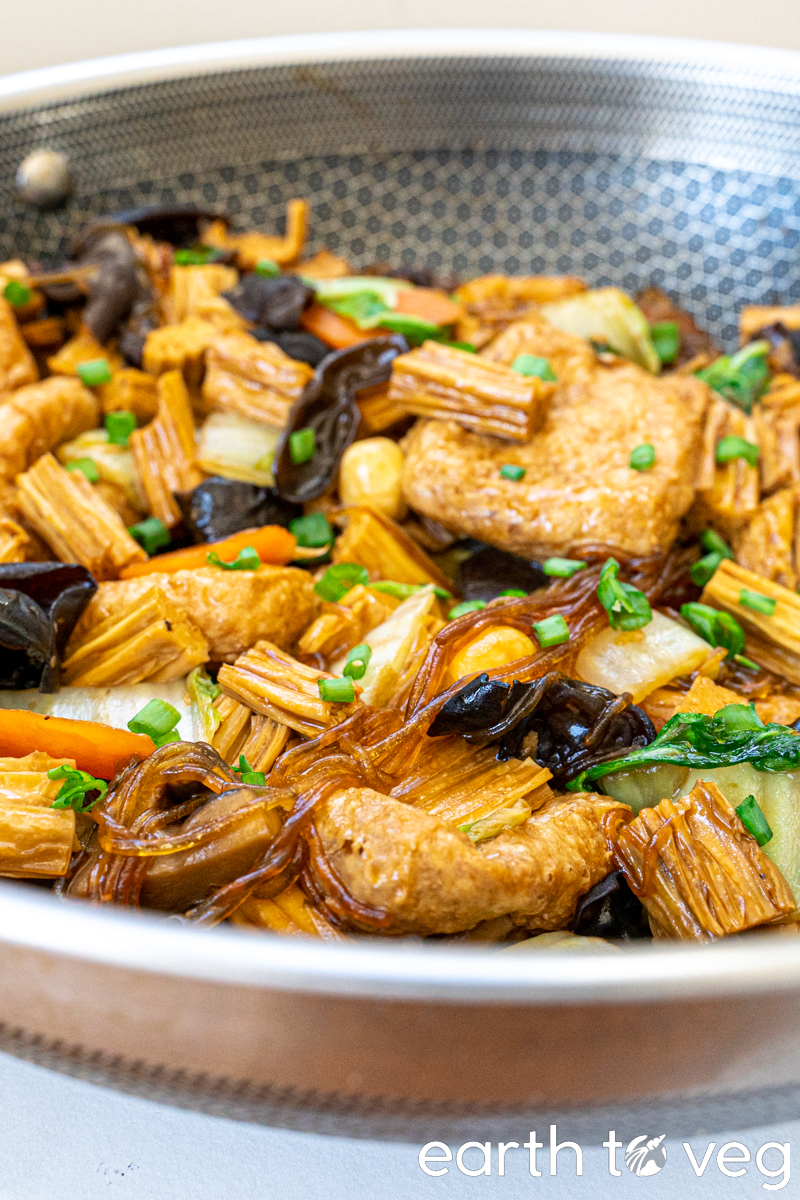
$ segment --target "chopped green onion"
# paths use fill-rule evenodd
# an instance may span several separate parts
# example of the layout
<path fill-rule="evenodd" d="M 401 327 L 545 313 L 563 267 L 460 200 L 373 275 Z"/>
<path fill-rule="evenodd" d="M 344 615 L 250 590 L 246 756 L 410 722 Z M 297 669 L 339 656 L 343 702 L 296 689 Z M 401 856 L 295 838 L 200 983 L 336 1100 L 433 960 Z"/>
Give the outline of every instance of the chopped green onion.
<path fill-rule="evenodd" d="M 761 340 L 746 346 L 732 356 L 722 355 L 708 366 L 696 372 L 697 377 L 707 383 L 711 388 L 749 414 L 766 387 L 769 376 L 767 357 L 771 349 L 769 341 Z"/>
<path fill-rule="evenodd" d="M 297 518 L 290 522 L 289 529 L 295 536 L 299 547 L 319 547 L 332 545 L 334 538 L 333 529 L 322 512 L 313 512 Z"/>
<path fill-rule="evenodd" d="M 135 415 L 130 411 L 110 411 L 105 418 L 105 428 L 109 436 L 109 444 L 124 446 L 128 445 L 130 434 L 136 429 L 137 423 Z"/>
<path fill-rule="evenodd" d="M 737 654 L 733 656 L 735 662 L 749 670 L 756 671 L 760 669 L 757 663 L 741 654 Z"/>
<path fill-rule="evenodd" d="M 716 448 L 716 461 L 720 466 L 740 458 L 746 460 L 751 467 L 756 468 L 759 455 L 759 449 L 757 445 L 735 435 L 728 435 L 718 442 Z"/>
<path fill-rule="evenodd" d="M 526 476 L 526 468 L 518 465 L 510 464 L 505 464 L 501 466 L 500 473 L 501 477 L 513 481 L 520 481 Z"/>
<path fill-rule="evenodd" d="M 202 266 L 215 261 L 222 257 L 222 252 L 214 247 L 201 247 L 192 249 L 177 249 L 174 254 L 174 261 L 175 265 L 192 266 Z"/>
<path fill-rule="evenodd" d="M 382 580 L 373 582 L 368 585 L 371 589 L 391 596 L 401 600 L 406 600 L 430 584 L 408 584 Z M 434 585 L 434 593 L 439 599 L 446 600 L 452 598 L 452 593 L 437 585 Z"/>
<path fill-rule="evenodd" d="M 689 572 L 691 580 L 699 587 L 703 587 L 708 583 L 715 573 L 720 564 L 726 556 L 718 552 L 713 552 L 705 556 L 692 565 Z"/>
<path fill-rule="evenodd" d="M 149 556 L 155 555 L 157 550 L 170 544 L 171 540 L 169 531 L 162 520 L 154 517 L 150 517 L 128 528 L 129 533 L 141 544 Z"/>
<path fill-rule="evenodd" d="M 49 807 L 56 809 L 73 809 L 77 812 L 86 812 L 105 797 L 108 785 L 105 781 L 97 779 L 86 772 L 64 765 L 48 770 L 48 778 L 55 781 L 60 779 L 64 781 L 55 799 Z M 87 795 L 93 792 L 99 792 L 93 799 L 87 801 Z"/>
<path fill-rule="evenodd" d="M 266 781 L 264 772 L 255 771 L 243 754 L 240 754 L 238 766 L 231 768 L 234 773 L 240 774 L 242 784 L 250 786 L 264 786 Z"/>
<path fill-rule="evenodd" d="M 522 589 L 510 588 L 500 592 L 500 598 L 524 598 L 529 594 Z"/>
<path fill-rule="evenodd" d="M 556 557 L 552 557 L 545 560 L 542 564 L 542 569 L 546 575 L 553 577 L 568 578 L 587 567 L 587 563 L 583 561 Z"/>
<path fill-rule="evenodd" d="M 607 612 L 611 628 L 629 631 L 641 628 L 652 620 L 652 611 L 646 596 L 632 585 L 620 582 L 618 578 L 620 568 L 616 559 L 608 558 L 602 569 L 597 592 L 599 600 Z"/>
<path fill-rule="evenodd" d="M 743 826 L 754 838 L 759 846 L 763 846 L 773 838 L 773 832 L 760 806 L 753 796 L 749 794 L 743 802 L 736 806 L 735 811 L 739 817 Z"/>
<path fill-rule="evenodd" d="M 742 628 L 730 614 L 721 612 L 710 606 L 695 602 L 681 605 L 681 615 L 696 633 L 714 647 L 724 647 L 728 652 L 728 657 L 737 658 L 745 649 L 745 637 Z"/>
<path fill-rule="evenodd" d="M 181 740 L 176 728 L 180 721 L 180 713 L 171 705 L 162 699 L 154 698 L 128 722 L 128 729 L 132 732 L 149 736 L 158 748 L 168 743 Z"/>
<path fill-rule="evenodd" d="M 636 447 L 630 454 L 629 463 L 630 468 L 634 469 L 641 472 L 651 469 L 655 463 L 656 459 L 656 454 L 654 446 L 649 443 L 644 443 Z"/>
<path fill-rule="evenodd" d="M 105 357 L 78 364 L 77 373 L 83 384 L 88 387 L 93 387 L 108 383 L 112 378 L 112 373 L 109 362 Z"/>
<path fill-rule="evenodd" d="M 329 567 L 325 574 L 315 583 L 314 590 L 325 601 L 338 602 L 356 585 L 367 585 L 369 581 L 369 576 L 366 568 L 354 563 L 342 562 Z"/>
<path fill-rule="evenodd" d="M 487 602 L 480 600 L 462 602 L 452 608 L 448 614 L 448 619 L 453 620 L 465 614 L 481 610 L 486 607 Z"/>
<path fill-rule="evenodd" d="M 14 307 L 23 307 L 30 301 L 31 295 L 31 290 L 26 286 L 15 280 L 10 280 L 5 286 L 3 290 L 4 298 Z"/>
<path fill-rule="evenodd" d="M 372 655 L 372 649 L 366 643 L 362 643 L 353 648 L 349 653 L 343 671 L 343 675 L 352 679 L 357 680 L 361 679 L 364 675 Z"/>
<path fill-rule="evenodd" d="M 723 557 L 732 560 L 734 559 L 734 555 L 731 549 L 721 536 L 712 529 L 705 529 L 700 536 L 700 542 L 705 551 L 718 553 Z"/>
<path fill-rule="evenodd" d="M 217 552 L 211 551 L 206 555 L 206 560 L 210 565 L 218 567 L 224 570 L 258 570 L 262 564 L 259 555 L 253 546 L 247 546 L 240 551 L 234 560 L 227 562 L 221 560 Z"/>
<path fill-rule="evenodd" d="M 78 471 L 82 473 L 90 483 L 95 484 L 100 481 L 100 473 L 96 464 L 93 459 L 87 457 L 71 460 L 67 462 L 66 467 L 67 471 Z"/>
<path fill-rule="evenodd" d="M 349 703 L 354 701 L 355 692 L 352 678 L 334 678 L 330 679 L 318 679 L 320 698 L 324 701 L 334 703 Z"/>
<path fill-rule="evenodd" d="M 570 632 L 566 621 L 561 614 L 556 614 L 532 625 L 533 631 L 543 649 L 570 641 Z"/>
<path fill-rule="evenodd" d="M 268 259 L 261 259 L 256 264 L 253 270 L 255 274 L 266 277 L 277 277 L 280 273 L 280 268 L 278 264 L 272 260 Z"/>
<path fill-rule="evenodd" d="M 740 590 L 738 603 L 764 615 L 771 616 L 774 612 L 777 603 L 776 599 L 764 595 L 744 588 Z"/>
<path fill-rule="evenodd" d="M 449 348 L 457 349 L 466 352 L 476 354 L 478 349 L 472 343 L 459 341 L 450 341 L 444 340 L 443 344 Z"/>
<path fill-rule="evenodd" d="M 316 437 L 314 428 L 308 427 L 291 433 L 289 440 L 290 456 L 293 464 L 298 465 L 306 462 L 312 459 L 316 452 Z"/>
<path fill-rule="evenodd" d="M 548 359 L 528 354 L 521 354 L 511 363 L 511 369 L 520 374 L 527 377 L 536 377 L 548 382 L 556 382 L 557 378 Z"/>
<path fill-rule="evenodd" d="M 650 325 L 650 335 L 655 350 L 662 365 L 668 365 L 674 362 L 678 355 L 680 344 L 679 330 L 676 322 L 666 321 Z"/>

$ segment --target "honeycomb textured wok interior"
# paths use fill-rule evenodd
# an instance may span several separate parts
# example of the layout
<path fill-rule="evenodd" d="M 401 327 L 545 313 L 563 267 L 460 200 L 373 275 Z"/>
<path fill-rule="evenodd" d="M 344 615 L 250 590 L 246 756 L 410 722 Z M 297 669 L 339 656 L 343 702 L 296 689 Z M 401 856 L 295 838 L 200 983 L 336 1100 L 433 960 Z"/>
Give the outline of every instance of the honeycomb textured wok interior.
<path fill-rule="evenodd" d="M 57 262 L 83 224 L 103 212 L 159 203 L 194 203 L 230 214 L 236 227 L 278 228 L 286 200 L 299 194 L 312 200 L 312 252 L 326 245 L 359 267 L 377 261 L 468 277 L 480 273 L 569 273 L 583 276 L 595 287 L 614 283 L 630 291 L 665 284 L 728 349 L 735 344 L 734 310 L 745 303 L 785 303 L 800 300 L 800 277 L 790 268 L 800 236 L 800 87 L 790 79 L 760 78 L 747 68 L 592 60 L 454 58 L 247 69 L 133 87 L 0 116 L 0 253 Z M 75 199 L 60 213 L 40 213 L 10 200 L 15 169 L 27 152 L 42 145 L 66 152 L 77 181 Z"/>

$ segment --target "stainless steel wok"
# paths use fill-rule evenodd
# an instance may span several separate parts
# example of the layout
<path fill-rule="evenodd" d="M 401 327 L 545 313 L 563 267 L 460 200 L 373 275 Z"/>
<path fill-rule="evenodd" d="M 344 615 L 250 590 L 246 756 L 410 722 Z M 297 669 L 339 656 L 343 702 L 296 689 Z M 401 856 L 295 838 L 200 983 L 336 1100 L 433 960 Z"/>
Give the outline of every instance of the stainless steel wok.
<path fill-rule="evenodd" d="M 225 210 L 240 224 L 274 228 L 287 198 L 307 195 L 313 206 L 313 249 L 327 244 L 359 265 L 382 258 L 456 272 L 566 272 L 633 290 L 652 282 L 668 287 L 724 342 L 734 344 L 737 304 L 800 299 L 800 54 L 664 40 L 480 30 L 284 38 L 142 54 L 0 79 L 0 254 L 57 259 L 85 220 L 104 211 L 175 200 Z M 126 1078 L 217 1096 L 315 1097 L 316 1104 L 450 1108 L 577 1103 L 800 1083 L 800 938 L 759 934 L 708 948 L 673 946 L 604 954 L 509 952 L 363 940 L 339 947 L 224 929 L 202 931 L 150 916 L 58 903 L 39 888 L 0 884 L 0 1037 L 5 1048 L 48 1053 L 52 1062 L 92 1065 Z M 38 145 L 65 152 L 78 181 L 73 202 L 61 213 L 35 214 L 13 199 L 13 176 L 20 159 Z"/>

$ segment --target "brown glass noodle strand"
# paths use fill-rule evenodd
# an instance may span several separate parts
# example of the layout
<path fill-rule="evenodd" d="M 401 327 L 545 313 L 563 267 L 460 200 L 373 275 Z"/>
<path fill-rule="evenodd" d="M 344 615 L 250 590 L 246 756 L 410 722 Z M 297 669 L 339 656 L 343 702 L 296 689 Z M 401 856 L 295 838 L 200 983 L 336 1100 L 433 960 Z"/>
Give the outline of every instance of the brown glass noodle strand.
<path fill-rule="evenodd" d="M 260 863 L 249 872 L 217 890 L 204 901 L 196 905 L 186 913 L 187 919 L 204 924 L 213 925 L 227 918 L 257 889 L 285 870 L 296 858 L 300 850 L 300 842 L 316 805 L 327 799 L 338 790 L 365 785 L 350 763 L 350 773 L 324 779 L 298 797 L 283 827 L 266 851 Z"/>
<path fill-rule="evenodd" d="M 317 906 L 322 909 L 336 927 L 343 928 L 357 928 L 363 931 L 387 931 L 394 920 L 387 912 L 363 904 L 350 895 L 326 856 L 321 838 L 312 819 L 304 836 L 306 854 L 300 874 L 301 885 Z"/>

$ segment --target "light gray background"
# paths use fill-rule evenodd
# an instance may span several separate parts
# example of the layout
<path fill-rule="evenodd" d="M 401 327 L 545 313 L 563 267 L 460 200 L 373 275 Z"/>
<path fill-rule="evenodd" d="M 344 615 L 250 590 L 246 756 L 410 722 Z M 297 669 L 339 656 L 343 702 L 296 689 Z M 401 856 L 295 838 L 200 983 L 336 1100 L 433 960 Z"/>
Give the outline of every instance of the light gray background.
<path fill-rule="evenodd" d="M 255 36 L 312 32 L 406 28 L 497 27 L 665 35 L 757 44 L 787 49 L 800 49 L 800 3 L 796 0 L 642 0 L 500 0 L 489 3 L 484 0 L 303 0 L 295 3 L 261 0 L 138 0 L 133 4 L 119 0 L 0 0 L 0 73 L 130 51 Z"/>
<path fill-rule="evenodd" d="M 558 1176 L 529 1177 L 526 1151 L 510 1154 L 505 1178 L 465 1178 L 451 1163 L 448 1175 L 435 1180 L 422 1174 L 416 1157 L 424 1141 L 448 1138 L 454 1131 L 435 1119 L 408 1126 L 384 1120 L 374 1125 L 274 1115 L 270 1123 L 228 1119 L 174 1108 L 47 1071 L 43 1067 L 0 1053 L 0 1200 L 91 1200 L 112 1195 L 140 1200 L 341 1200 L 527 1196 L 534 1193 L 556 1198 L 608 1198 L 685 1196 L 738 1198 L 770 1195 L 753 1163 L 739 1180 L 722 1176 L 712 1160 L 702 1180 L 695 1179 L 680 1143 L 686 1137 L 701 1155 L 708 1142 L 743 1141 L 753 1152 L 766 1141 L 793 1142 L 798 1157 L 795 1179 L 779 1195 L 796 1195 L 800 1173 L 800 1097 L 732 1107 L 732 1130 L 725 1131 L 725 1106 L 694 1103 L 643 1116 L 653 1127 L 638 1127 L 635 1113 L 558 1116 L 558 1139 L 576 1138 L 584 1147 L 584 1175 L 576 1179 L 569 1156 Z M 0 73 L 133 50 L 242 37 L 335 30 L 492 26 L 657 34 L 800 48 L 800 2 L 795 0 L 685 0 L 560 0 L 507 0 L 489 5 L 483 0 L 311 0 L 292 5 L 249 0 L 136 0 L 1 0 Z M 654 1178 L 638 1180 L 626 1171 L 617 1179 L 607 1174 L 607 1152 L 598 1144 L 614 1124 L 620 1138 L 669 1132 L 667 1168 Z M 461 1124 L 453 1145 L 469 1139 L 525 1141 L 529 1126 L 510 1119 Z M 796 1119 L 775 1123 L 784 1114 Z"/>

